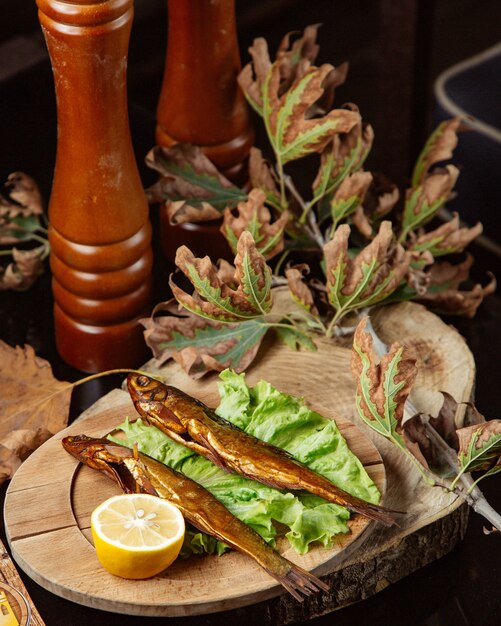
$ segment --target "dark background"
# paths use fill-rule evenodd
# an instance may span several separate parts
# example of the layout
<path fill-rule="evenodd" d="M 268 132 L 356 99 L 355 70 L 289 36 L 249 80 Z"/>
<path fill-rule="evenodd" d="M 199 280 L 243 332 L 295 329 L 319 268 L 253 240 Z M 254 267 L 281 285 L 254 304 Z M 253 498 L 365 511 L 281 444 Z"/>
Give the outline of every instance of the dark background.
<path fill-rule="evenodd" d="M 435 120 L 433 83 L 442 70 L 495 44 L 501 37 L 501 2 L 493 0 L 236 0 L 242 61 L 248 62 L 247 49 L 257 35 L 267 39 L 273 53 L 285 32 L 303 29 L 308 23 L 323 23 L 319 33 L 320 53 L 318 63 L 350 61 L 349 81 L 337 91 L 336 103 L 355 102 L 375 130 L 376 140 L 367 168 L 383 172 L 404 186 L 416 157 Z M 501 622 L 500 571 L 500 537 L 482 535 L 483 520 L 472 513 L 466 539 L 447 556 L 359 605 L 310 622 L 317 625 L 370 626 L 490 626 Z M 41 186 L 46 201 L 49 197 L 56 142 L 56 114 L 51 69 L 39 27 L 35 0 L 0 0 L 0 183 L 13 171 L 22 170 L 34 177 Z M 144 167 L 143 157 L 153 144 L 154 114 L 162 76 L 166 42 L 166 0 L 136 0 L 136 14 L 131 37 L 128 72 L 131 131 L 140 171 L 146 186 L 152 181 L 152 173 Z M 57 378 L 73 380 L 82 375 L 59 361 L 53 342 L 51 285 L 47 273 L 30 292 L 17 294 L 0 293 L 0 338 L 14 345 L 30 343 L 38 354 L 51 361 Z M 451 320 L 467 340 L 477 362 L 476 401 L 480 411 L 491 417 L 501 417 L 499 358 L 501 326 L 501 299 L 492 295 L 480 309 L 475 320 Z M 48 626 L 77 626 L 90 623 L 131 625 L 165 623 L 188 624 L 189 620 L 155 620 L 108 615 L 58 599 L 25 578 L 28 589 Z M 500 255 L 496 246 L 475 245 L 473 249 L 477 261 L 475 275 L 482 281 L 488 268 L 500 275 Z M 108 389 L 104 382 L 97 382 L 73 395 L 72 418 Z M 197 624 L 208 626 L 235 620 L 246 624 L 245 609 L 236 615 L 199 617 Z M 492 479 L 483 486 L 488 498 L 499 503 L 499 480 Z M 166 267 L 158 257 L 158 292 L 166 288 Z M 486 230 L 490 240 L 496 240 L 500 233 Z M 498 205 L 487 209 L 499 213 Z"/>
<path fill-rule="evenodd" d="M 318 61 L 337 64 L 345 60 L 351 62 L 348 82 L 338 91 L 337 104 L 349 101 L 358 104 L 365 119 L 373 124 L 377 136 L 370 164 L 375 169 L 382 169 L 399 183 L 404 180 L 431 126 L 433 114 L 433 82 L 444 69 L 493 45 L 501 39 L 501 4 L 494 0 L 236 0 L 238 29 L 242 60 L 247 63 L 247 49 L 257 35 L 266 37 L 273 52 L 285 32 L 302 29 L 308 24 L 323 23 L 319 36 L 321 48 Z M 0 0 L 0 104 L 2 113 L 0 176 L 5 176 L 15 167 L 23 168 L 36 177 L 41 165 L 30 159 L 27 148 L 31 144 L 35 154 L 38 138 L 54 137 L 54 109 L 49 77 L 44 74 L 48 64 L 43 39 L 38 24 L 35 0 Z M 135 0 L 136 15 L 131 37 L 128 72 L 130 100 L 150 112 L 155 110 L 163 68 L 166 42 L 166 0 Z M 36 124 L 25 123 L 33 107 L 37 110 Z M 45 156 L 53 160 L 54 140 Z M 19 86 L 19 76 L 23 76 L 24 89 Z"/>

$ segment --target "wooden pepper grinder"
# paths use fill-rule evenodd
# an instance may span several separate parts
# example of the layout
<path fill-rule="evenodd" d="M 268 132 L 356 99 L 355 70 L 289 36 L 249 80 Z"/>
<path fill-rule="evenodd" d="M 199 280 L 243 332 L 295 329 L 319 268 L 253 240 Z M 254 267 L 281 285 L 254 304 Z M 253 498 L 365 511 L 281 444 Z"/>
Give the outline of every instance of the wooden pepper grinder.
<path fill-rule="evenodd" d="M 163 81 L 158 104 L 156 138 L 157 143 L 167 147 L 176 142 L 186 142 L 203 147 L 206 154 L 222 172 L 233 180 L 240 176 L 254 139 L 254 134 L 246 101 L 236 81 L 241 66 L 237 36 L 234 0 L 168 0 L 168 39 Z"/>
<path fill-rule="evenodd" d="M 82 371 L 93 372 L 119 367 L 137 367 L 147 356 L 138 317 L 149 313 L 152 262 L 151 235 L 147 204 L 131 143 L 126 96 L 126 70 L 128 45 L 133 13 L 133 0 L 37 0 L 40 21 L 51 57 L 57 100 L 58 130 L 57 154 L 49 212 L 56 340 L 59 354 L 66 362 Z"/>
<path fill-rule="evenodd" d="M 167 148 L 177 142 L 186 142 L 202 147 L 208 157 L 225 176 L 238 185 L 243 185 L 247 179 L 247 158 L 254 141 L 254 133 L 248 106 L 236 80 L 241 67 L 237 35 L 234 0 L 168 0 L 168 36 L 163 81 L 157 109 L 156 143 Z M 209 254 L 214 258 L 223 257 L 232 260 L 231 250 L 219 230 L 220 222 L 185 223 L 175 226 L 171 225 L 164 207 L 160 207 L 159 216 L 161 245 L 165 257 L 173 263 L 177 248 L 184 243 L 198 256 Z"/>

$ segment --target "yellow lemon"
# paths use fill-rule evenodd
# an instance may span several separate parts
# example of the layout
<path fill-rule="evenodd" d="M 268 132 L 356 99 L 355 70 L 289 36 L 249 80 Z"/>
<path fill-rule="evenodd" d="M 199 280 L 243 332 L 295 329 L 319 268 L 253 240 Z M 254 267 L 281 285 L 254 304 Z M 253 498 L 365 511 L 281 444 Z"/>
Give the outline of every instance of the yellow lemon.
<path fill-rule="evenodd" d="M 91 515 L 91 527 L 93 539 L 99 561 L 110 573 L 124 578 L 137 579 L 149 578 L 161 572 L 175 560 L 182 546 L 185 530 L 184 519 L 179 509 L 169 502 L 158 497 L 146 494 L 127 494 L 112 497 L 98 506 Z"/>

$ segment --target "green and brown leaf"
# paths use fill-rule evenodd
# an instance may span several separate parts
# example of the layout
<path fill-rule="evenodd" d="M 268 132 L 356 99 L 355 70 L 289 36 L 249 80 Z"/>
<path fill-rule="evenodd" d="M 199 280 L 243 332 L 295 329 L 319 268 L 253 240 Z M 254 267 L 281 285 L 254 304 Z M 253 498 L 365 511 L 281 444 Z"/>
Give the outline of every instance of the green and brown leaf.
<path fill-rule="evenodd" d="M 238 216 L 235 216 L 231 209 L 227 208 L 224 213 L 224 219 L 221 229 L 234 254 L 237 254 L 238 241 L 243 232 L 247 231 L 251 234 L 258 252 L 263 255 L 265 259 L 270 259 L 284 250 L 284 231 L 290 215 L 286 210 L 272 224 L 270 211 L 265 205 L 266 197 L 265 193 L 257 188 L 250 191 L 247 201 L 240 202 L 237 206 Z"/>
<path fill-rule="evenodd" d="M 457 145 L 457 132 L 460 126 L 461 121 L 459 117 L 455 117 L 441 123 L 430 136 L 418 158 L 414 168 L 412 179 L 412 186 L 415 187 L 423 183 L 430 171 L 433 165 L 442 161 L 450 159 L 453 155 L 453 152 Z"/>
<path fill-rule="evenodd" d="M 447 165 L 444 169 L 435 170 L 416 186 L 407 190 L 405 204 L 403 212 L 402 228 L 399 241 L 404 241 L 412 230 L 416 230 L 434 217 L 450 197 L 460 171 L 454 165 Z"/>
<path fill-rule="evenodd" d="M 315 179 L 312 184 L 313 198 L 316 201 L 324 197 L 329 197 L 349 174 L 357 171 L 363 164 L 369 152 L 373 142 L 374 134 L 371 126 L 362 124 L 361 120 L 348 132 L 334 135 L 331 141 L 321 153 L 320 166 Z M 352 112 L 358 113 L 358 108 L 354 105 L 345 105 Z M 320 215 L 321 221 L 326 216 Z"/>
<path fill-rule="evenodd" d="M 462 470 L 467 472 L 478 471 L 485 471 L 490 475 L 501 471 L 501 419 L 494 419 L 478 424 L 459 429 L 457 433 L 459 440 L 458 462 Z"/>
<path fill-rule="evenodd" d="M 308 273 L 309 273 L 310 269 L 307 264 L 300 264 L 287 268 L 285 271 L 289 290 L 295 302 L 309 313 L 316 316 L 319 314 L 315 302 L 313 293 L 309 287 L 304 283 L 303 276 Z"/>
<path fill-rule="evenodd" d="M 383 221 L 375 238 L 352 259 L 348 252 L 348 246 L 350 227 L 344 223 L 337 228 L 331 241 L 324 246 L 324 253 L 326 268 L 328 298 L 331 305 L 336 310 L 335 319 L 338 320 L 349 311 L 371 306 L 386 299 L 399 287 L 408 271 L 412 256 L 394 241 L 391 222 Z"/>
<path fill-rule="evenodd" d="M 238 241 L 234 272 L 230 279 L 228 275 L 228 265 L 224 265 L 224 274 L 214 266 L 208 256 L 201 259 L 195 257 L 185 245 L 177 249 L 176 264 L 193 285 L 194 291 L 191 295 L 176 285 L 171 276 L 170 285 L 174 296 L 181 305 L 190 311 L 202 317 L 221 322 L 240 322 L 261 316 L 270 311 L 272 305 L 271 286 L 271 271 L 264 258 L 258 251 L 251 234 L 244 230 Z"/>
<path fill-rule="evenodd" d="M 225 208 L 236 206 L 238 202 L 246 199 L 247 194 L 225 178 L 198 147 L 187 144 L 176 144 L 170 148 L 154 147 L 146 157 L 146 165 L 160 173 L 160 179 L 147 190 L 148 201 L 164 203 L 171 224 L 205 221 L 220 218 Z"/>
<path fill-rule="evenodd" d="M 194 378 L 198 378 L 211 371 L 221 371 L 228 367 L 238 372 L 244 371 L 255 358 L 262 340 L 268 329 L 267 324 L 261 320 L 250 320 L 235 324 L 219 323 L 196 315 L 177 306 L 174 299 L 156 306 L 150 318 L 142 319 L 141 322 L 145 329 L 144 334 L 145 340 L 160 365 L 171 359 L 179 363 L 185 372 Z"/>
<path fill-rule="evenodd" d="M 404 406 L 417 374 L 416 360 L 407 347 L 396 343 L 391 346 L 388 352 L 378 363 L 373 347 L 372 335 L 366 330 L 367 318 L 363 318 L 355 330 L 352 352 L 351 369 L 356 385 L 356 404 L 358 412 L 363 421 L 376 431 L 403 447 L 404 443 L 401 424 L 404 412 Z"/>
<path fill-rule="evenodd" d="M 428 251 L 435 257 L 461 252 L 478 236 L 481 234 L 483 229 L 480 223 L 471 228 L 465 227 L 460 227 L 458 213 L 453 213 L 452 219 L 435 229 L 426 233 L 418 235 L 411 244 L 410 249 L 418 251 Z"/>

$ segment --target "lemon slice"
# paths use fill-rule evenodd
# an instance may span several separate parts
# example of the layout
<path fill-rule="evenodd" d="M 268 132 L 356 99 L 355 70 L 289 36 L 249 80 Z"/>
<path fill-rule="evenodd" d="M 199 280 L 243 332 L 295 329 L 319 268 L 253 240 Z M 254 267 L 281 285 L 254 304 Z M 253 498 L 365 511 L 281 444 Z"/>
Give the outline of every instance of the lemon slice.
<path fill-rule="evenodd" d="M 175 560 L 182 546 L 185 530 L 184 519 L 179 509 L 169 502 L 158 497 L 146 494 L 128 494 L 113 496 L 98 506 L 91 515 L 91 532 L 99 561 L 110 573 L 124 578 L 137 579 L 149 578 L 161 572 Z"/>

